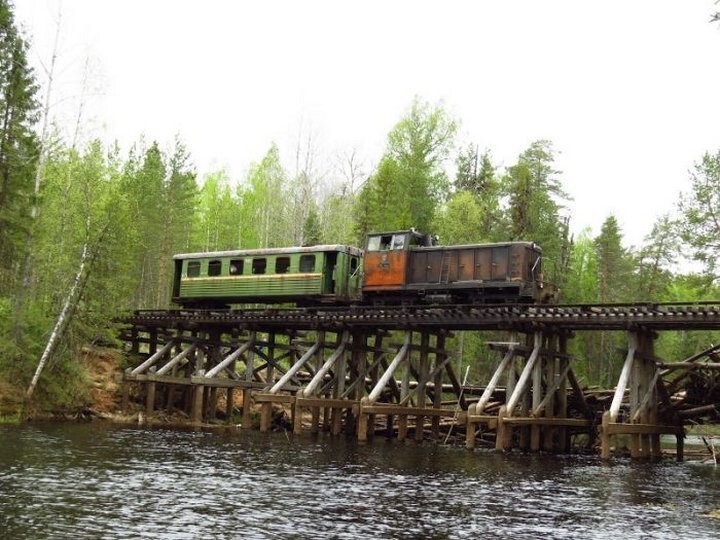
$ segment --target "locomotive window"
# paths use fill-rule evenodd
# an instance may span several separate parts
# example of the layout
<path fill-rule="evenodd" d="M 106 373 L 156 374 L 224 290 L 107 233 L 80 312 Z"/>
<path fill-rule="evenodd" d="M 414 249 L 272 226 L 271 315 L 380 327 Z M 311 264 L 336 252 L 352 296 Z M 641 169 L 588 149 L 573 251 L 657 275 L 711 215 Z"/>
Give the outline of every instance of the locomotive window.
<path fill-rule="evenodd" d="M 217 276 L 221 275 L 222 264 L 220 260 L 213 260 L 208 262 L 208 276 Z"/>
<path fill-rule="evenodd" d="M 198 277 L 200 274 L 200 262 L 196 261 L 190 261 L 192 262 L 188 262 L 187 269 L 187 277 Z"/>
<path fill-rule="evenodd" d="M 309 273 L 315 271 L 315 257 L 314 253 L 309 255 L 303 255 L 300 257 L 299 268 L 300 273 Z"/>
<path fill-rule="evenodd" d="M 358 267 L 358 261 L 357 257 L 351 257 L 350 262 L 350 270 L 351 276 L 354 276 L 357 271 Z"/>
<path fill-rule="evenodd" d="M 277 274 L 288 273 L 290 266 L 290 257 L 277 257 L 275 265 L 275 271 Z"/>
<path fill-rule="evenodd" d="M 244 268 L 244 260 L 240 259 L 235 259 L 230 261 L 230 265 L 229 269 L 231 275 L 239 275 L 243 274 Z"/>
<path fill-rule="evenodd" d="M 266 270 L 267 262 L 265 258 L 256 258 L 252 260 L 252 274 L 265 274 Z"/>
<path fill-rule="evenodd" d="M 405 234 L 397 234 L 393 236 L 392 247 L 393 250 L 399 250 L 403 249 L 404 245 L 405 238 Z"/>
<path fill-rule="evenodd" d="M 390 250 L 392 246 L 393 235 L 383 235 L 381 236 L 374 236 L 369 238 L 368 243 L 368 251 L 381 251 Z"/>

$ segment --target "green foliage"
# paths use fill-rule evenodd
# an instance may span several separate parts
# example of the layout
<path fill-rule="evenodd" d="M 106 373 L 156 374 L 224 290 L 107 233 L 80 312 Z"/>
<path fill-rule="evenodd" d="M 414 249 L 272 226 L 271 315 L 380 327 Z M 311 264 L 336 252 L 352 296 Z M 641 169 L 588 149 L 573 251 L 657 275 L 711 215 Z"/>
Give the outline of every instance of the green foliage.
<path fill-rule="evenodd" d="M 565 288 L 561 292 L 561 303 L 595 303 L 598 298 L 598 256 L 594 240 L 590 236 L 590 229 L 585 229 L 575 241 L 572 246 Z"/>
<path fill-rule="evenodd" d="M 255 164 L 251 169 L 245 184 L 238 188 L 238 195 L 240 200 L 239 223 L 239 236 L 236 248 L 247 249 L 284 246 L 289 242 L 289 226 L 287 220 L 286 205 L 288 198 L 284 192 L 287 175 L 280 161 L 279 149 L 273 144 L 259 164 Z"/>
<path fill-rule="evenodd" d="M 452 147 L 458 124 L 439 106 L 433 106 L 416 99 L 407 115 L 398 122 L 388 135 L 387 149 L 377 168 L 360 193 L 361 202 L 358 206 L 357 227 L 361 237 L 371 230 L 386 230 L 407 229 L 413 227 L 425 232 L 431 231 L 437 207 L 446 199 L 449 192 L 449 181 L 443 167 Z"/>
<path fill-rule="evenodd" d="M 691 173 L 692 193 L 682 195 L 679 205 L 679 209 L 681 213 L 680 224 L 680 230 L 681 238 L 692 248 L 694 259 L 702 262 L 709 273 L 715 272 L 720 254 L 720 221 L 718 217 L 720 213 L 720 150 L 714 154 L 706 153 L 700 163 L 696 163 Z"/>
<path fill-rule="evenodd" d="M 455 178 L 455 188 L 458 194 L 465 192 L 472 193 L 479 208 L 480 216 L 479 222 L 473 221 L 473 227 L 477 227 L 476 236 L 481 239 L 498 241 L 502 240 L 502 232 L 498 224 L 503 219 L 500 207 L 500 185 L 496 176 L 496 168 L 490 159 L 490 152 L 486 151 L 482 154 L 478 154 L 477 147 L 469 146 L 459 154 L 456 161 L 457 171 Z"/>
<path fill-rule="evenodd" d="M 562 289 L 569 256 L 568 221 L 560 215 L 564 208 L 563 203 L 569 198 L 562 188 L 558 177 L 559 173 L 554 167 L 555 152 L 550 141 L 540 140 L 532 143 L 528 149 L 521 153 L 517 163 L 509 168 L 502 180 L 502 192 L 507 199 L 506 222 L 504 233 L 507 240 L 521 240 L 534 241 L 542 247 L 546 277 Z"/>
<path fill-rule="evenodd" d="M 320 220 L 317 210 L 312 206 L 305 221 L 303 228 L 303 237 L 305 245 L 315 245 L 320 243 L 322 234 Z"/>
<path fill-rule="evenodd" d="M 673 280 L 672 269 L 677 262 L 681 247 L 678 225 L 677 221 L 671 219 L 667 214 L 659 218 L 654 225 L 650 235 L 645 239 L 645 243 L 638 253 L 638 290 L 640 299 L 651 299 L 664 297 Z"/>
<path fill-rule="evenodd" d="M 448 245 L 453 244 L 478 243 L 491 240 L 488 236 L 489 232 L 484 228 L 484 216 L 483 209 L 474 194 L 469 191 L 459 191 L 453 195 L 437 217 L 435 230 L 439 236 L 441 242 Z"/>
<path fill-rule="evenodd" d="M 197 226 L 194 237 L 193 248 L 202 251 L 215 251 L 229 249 L 237 247 L 239 233 L 238 206 L 237 201 L 233 196 L 229 176 L 225 170 L 220 170 L 205 176 L 199 196 L 199 202 L 197 210 Z"/>
<path fill-rule="evenodd" d="M 37 87 L 32 69 L 28 65 L 28 45 L 15 25 L 12 3 L 0 0 L 0 295 L 13 293 L 20 262 L 26 252 L 25 243 L 29 226 L 30 213 L 35 172 L 39 151 L 37 142 L 32 130 L 37 118 L 38 105 L 36 98 Z"/>
<path fill-rule="evenodd" d="M 362 239 L 358 239 L 354 228 L 353 217 L 356 198 L 352 193 L 340 189 L 339 192 L 331 193 L 322 200 L 321 205 L 321 210 L 319 216 L 321 231 L 320 236 L 322 243 L 334 243 L 356 245 L 362 245 Z"/>
<path fill-rule="evenodd" d="M 632 286 L 632 278 L 633 262 L 627 251 L 622 245 L 622 234 L 617 219 L 613 216 L 609 216 L 603 223 L 600 234 L 595 240 L 598 264 L 598 302 L 605 303 L 629 301 L 634 293 Z"/>

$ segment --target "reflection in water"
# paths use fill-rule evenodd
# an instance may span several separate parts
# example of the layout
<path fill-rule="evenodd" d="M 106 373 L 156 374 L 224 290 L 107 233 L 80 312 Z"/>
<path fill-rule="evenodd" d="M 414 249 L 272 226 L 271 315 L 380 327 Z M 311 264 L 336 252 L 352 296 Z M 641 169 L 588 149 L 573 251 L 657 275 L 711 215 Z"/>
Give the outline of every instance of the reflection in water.
<path fill-rule="evenodd" d="M 720 521 L 705 516 L 720 506 L 720 473 L 715 467 L 688 463 L 636 464 L 626 461 L 604 464 L 594 457 L 554 457 L 468 452 L 461 448 L 380 440 L 364 445 L 340 438 L 304 436 L 294 439 L 278 434 L 232 431 L 187 431 L 102 425 L 63 424 L 55 425 L 0 426 L 0 538 L 369 538 L 465 538 L 488 537 L 527 538 L 720 538 Z"/>

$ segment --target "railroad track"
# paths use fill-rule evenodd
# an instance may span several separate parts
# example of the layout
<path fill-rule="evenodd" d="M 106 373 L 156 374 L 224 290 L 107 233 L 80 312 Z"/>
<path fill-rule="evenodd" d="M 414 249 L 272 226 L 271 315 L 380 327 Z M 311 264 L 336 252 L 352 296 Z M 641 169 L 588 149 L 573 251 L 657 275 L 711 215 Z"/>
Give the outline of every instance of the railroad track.
<path fill-rule="evenodd" d="M 357 306 L 343 307 L 222 309 L 214 310 L 139 310 L 122 319 L 124 323 L 139 327 L 175 327 L 182 328 L 209 327 L 226 328 L 336 330 L 368 327 L 391 330 L 397 329 L 500 330 L 530 331 L 555 327 L 566 330 L 631 330 L 640 328 L 654 330 L 720 329 L 720 302 L 668 303 L 553 305 L 504 304 L 404 306 L 400 307 Z"/>

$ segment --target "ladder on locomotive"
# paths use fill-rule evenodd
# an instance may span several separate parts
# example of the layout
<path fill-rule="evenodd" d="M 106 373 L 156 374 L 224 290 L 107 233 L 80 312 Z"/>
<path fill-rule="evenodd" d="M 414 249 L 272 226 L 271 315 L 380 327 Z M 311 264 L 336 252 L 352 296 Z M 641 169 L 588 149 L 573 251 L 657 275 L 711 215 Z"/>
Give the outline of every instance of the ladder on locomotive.
<path fill-rule="evenodd" d="M 443 283 L 447 284 L 450 280 L 450 269 L 453 262 L 457 263 L 457 254 L 453 252 L 448 250 L 444 250 L 442 254 L 438 283 Z"/>

